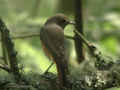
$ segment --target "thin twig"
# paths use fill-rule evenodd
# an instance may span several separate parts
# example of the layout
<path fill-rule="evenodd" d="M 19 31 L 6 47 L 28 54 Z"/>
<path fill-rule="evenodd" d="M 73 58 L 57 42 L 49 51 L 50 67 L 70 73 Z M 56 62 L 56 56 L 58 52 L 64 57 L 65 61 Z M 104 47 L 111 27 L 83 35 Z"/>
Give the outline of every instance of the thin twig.
<path fill-rule="evenodd" d="M 14 36 L 10 38 L 12 39 L 21 39 L 28 38 L 37 37 L 41 35 L 38 33 L 34 33 L 32 34 L 19 36 Z"/>
<path fill-rule="evenodd" d="M 50 69 L 54 64 L 54 63 L 53 61 L 45 71 L 44 74 L 48 73 L 48 72 Z"/>
<path fill-rule="evenodd" d="M 34 33 L 33 34 L 23 35 L 19 36 L 19 35 L 17 36 L 13 36 L 10 38 L 15 40 L 18 39 L 23 39 L 35 37 L 39 37 L 41 35 L 38 33 Z M 1 38 L 0 41 L 1 43 Z"/>
<path fill-rule="evenodd" d="M 66 40 L 67 39 L 74 40 L 75 38 L 71 36 L 67 35 L 65 35 Z"/>

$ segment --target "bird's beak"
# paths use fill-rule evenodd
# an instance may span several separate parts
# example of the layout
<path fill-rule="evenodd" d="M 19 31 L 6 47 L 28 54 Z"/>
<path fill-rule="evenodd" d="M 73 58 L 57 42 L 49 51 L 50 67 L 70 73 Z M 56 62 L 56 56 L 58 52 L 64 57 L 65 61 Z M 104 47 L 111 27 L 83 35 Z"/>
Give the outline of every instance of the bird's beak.
<path fill-rule="evenodd" d="M 75 25 L 75 22 L 73 21 L 69 21 L 69 24 Z"/>

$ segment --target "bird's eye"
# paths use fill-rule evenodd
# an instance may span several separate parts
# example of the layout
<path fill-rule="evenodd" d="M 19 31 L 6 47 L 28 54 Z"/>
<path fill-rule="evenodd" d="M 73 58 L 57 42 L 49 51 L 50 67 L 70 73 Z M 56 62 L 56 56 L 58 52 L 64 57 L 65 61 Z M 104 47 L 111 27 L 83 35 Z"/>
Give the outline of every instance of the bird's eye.
<path fill-rule="evenodd" d="M 62 19 L 62 22 L 66 22 L 65 18 L 63 21 Z"/>

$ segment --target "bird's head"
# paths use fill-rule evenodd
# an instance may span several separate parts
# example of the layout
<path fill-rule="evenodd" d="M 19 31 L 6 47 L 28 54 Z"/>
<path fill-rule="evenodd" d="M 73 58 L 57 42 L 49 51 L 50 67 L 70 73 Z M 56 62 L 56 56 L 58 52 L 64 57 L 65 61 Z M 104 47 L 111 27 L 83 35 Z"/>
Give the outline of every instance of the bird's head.
<path fill-rule="evenodd" d="M 56 24 L 62 27 L 63 29 L 66 25 L 71 24 L 76 24 L 74 22 L 69 20 L 64 14 L 58 14 L 50 18 L 46 21 L 45 25 L 50 24 Z"/>

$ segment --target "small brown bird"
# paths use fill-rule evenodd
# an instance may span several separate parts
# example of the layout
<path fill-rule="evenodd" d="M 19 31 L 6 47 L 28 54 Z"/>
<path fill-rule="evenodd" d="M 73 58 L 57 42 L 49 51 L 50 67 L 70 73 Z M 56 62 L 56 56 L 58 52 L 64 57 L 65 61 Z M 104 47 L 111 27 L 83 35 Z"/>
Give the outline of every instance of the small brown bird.
<path fill-rule="evenodd" d="M 68 67 L 68 63 L 65 51 L 66 51 L 64 44 L 65 44 L 64 29 L 66 25 L 70 24 L 74 24 L 74 22 L 68 20 L 68 19 L 65 15 L 61 14 L 58 14 L 48 19 L 44 25 L 40 32 L 40 37 L 42 44 L 44 50 L 46 55 L 56 63 L 57 70 L 58 74 L 58 76 L 60 83 L 61 86 L 66 86 L 67 82 L 67 76 L 69 73 Z"/>

